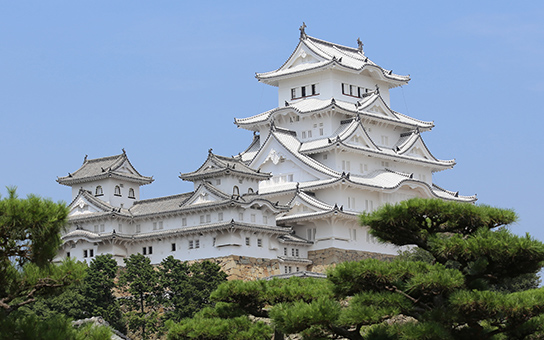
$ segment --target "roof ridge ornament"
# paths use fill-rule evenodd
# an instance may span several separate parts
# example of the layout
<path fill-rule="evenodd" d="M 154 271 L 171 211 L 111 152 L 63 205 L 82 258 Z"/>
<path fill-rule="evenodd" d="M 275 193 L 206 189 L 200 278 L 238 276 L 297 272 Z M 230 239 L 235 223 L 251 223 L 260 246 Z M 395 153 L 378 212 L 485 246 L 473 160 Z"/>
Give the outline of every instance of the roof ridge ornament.
<path fill-rule="evenodd" d="M 126 152 L 124 148 L 122 148 L 122 151 L 125 156 L 126 154 Z"/>
<path fill-rule="evenodd" d="M 304 21 L 301 27 L 300 25 L 299 31 L 300 29 L 300 38 L 301 40 L 307 38 L 307 36 L 305 32 L 305 28 L 307 27 Z"/>
<path fill-rule="evenodd" d="M 364 45 L 358 36 L 357 41 L 358 47 L 358 51 L 362 53 L 363 51 L 363 47 Z"/>
<path fill-rule="evenodd" d="M 88 155 L 86 154 L 84 158 L 84 163 L 87 161 Z"/>
<path fill-rule="evenodd" d="M 375 92 L 376 94 L 380 94 L 380 91 L 379 86 L 377 83 L 376 86 Z"/>

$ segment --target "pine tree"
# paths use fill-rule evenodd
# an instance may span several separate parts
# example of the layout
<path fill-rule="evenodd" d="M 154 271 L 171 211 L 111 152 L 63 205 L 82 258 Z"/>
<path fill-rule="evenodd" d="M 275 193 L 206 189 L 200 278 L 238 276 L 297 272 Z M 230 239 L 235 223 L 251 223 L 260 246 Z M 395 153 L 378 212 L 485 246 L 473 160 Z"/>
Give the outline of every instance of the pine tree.
<path fill-rule="evenodd" d="M 134 332 L 140 332 L 142 338 L 146 339 L 151 335 L 157 332 L 160 327 L 160 322 L 158 310 L 162 292 L 160 288 L 159 274 L 152 265 L 149 258 L 141 254 L 134 254 L 124 260 L 125 266 L 120 275 L 119 286 L 124 289 L 127 294 L 122 300 L 122 304 L 129 310 L 126 314 L 129 329 Z"/>

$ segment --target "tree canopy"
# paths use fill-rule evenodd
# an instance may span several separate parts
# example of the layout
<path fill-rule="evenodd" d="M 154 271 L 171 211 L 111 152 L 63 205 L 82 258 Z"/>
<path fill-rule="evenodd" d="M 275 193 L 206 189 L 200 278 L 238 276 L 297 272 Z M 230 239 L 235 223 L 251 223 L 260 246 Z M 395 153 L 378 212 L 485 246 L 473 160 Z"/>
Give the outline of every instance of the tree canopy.
<path fill-rule="evenodd" d="M 215 329 L 230 324 L 231 330 L 243 324 L 243 332 L 260 330 L 262 339 L 297 333 L 305 339 L 444 339 L 524 339 L 541 335 L 544 330 L 544 289 L 534 289 L 536 274 L 544 264 L 544 244 L 530 237 L 513 235 L 506 227 L 518 219 L 513 211 L 486 206 L 436 200 L 413 199 L 394 205 L 386 205 L 376 211 L 361 215 L 361 224 L 370 227 L 371 233 L 382 241 L 410 247 L 412 255 L 401 256 L 391 261 L 368 260 L 342 263 L 329 270 L 327 280 L 290 279 L 281 281 L 229 282 L 220 286 L 210 297 L 217 302 L 214 308 L 205 309 L 192 318 L 172 326 L 171 339 L 191 338 L 212 339 Z M 240 317 L 252 323 L 240 323 Z"/>

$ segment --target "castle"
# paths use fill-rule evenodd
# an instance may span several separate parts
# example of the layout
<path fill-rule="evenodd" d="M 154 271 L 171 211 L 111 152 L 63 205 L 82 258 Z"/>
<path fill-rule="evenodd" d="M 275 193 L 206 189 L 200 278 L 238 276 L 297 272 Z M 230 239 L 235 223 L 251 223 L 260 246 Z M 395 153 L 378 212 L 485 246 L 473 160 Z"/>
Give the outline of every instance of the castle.
<path fill-rule="evenodd" d="M 322 272 L 328 264 L 368 257 L 386 257 L 396 254 L 397 249 L 390 245 L 378 243 L 358 221 L 358 215 L 387 203 L 394 203 L 415 197 L 475 202 L 476 196 L 462 196 L 457 192 L 446 190 L 432 183 L 432 173 L 454 167 L 456 161 L 436 159 L 423 142 L 422 133 L 430 131 L 434 125 L 397 112 L 390 108 L 389 89 L 409 83 L 409 76 L 398 75 L 375 64 L 365 54 L 360 39 L 356 48 L 343 46 L 308 36 L 303 24 L 298 45 L 281 67 L 274 71 L 255 74 L 259 82 L 278 87 L 278 107 L 251 117 L 234 119 L 237 126 L 255 132 L 248 149 L 233 157 L 223 157 L 210 151 L 202 166 L 193 172 L 180 174 L 180 179 L 194 183 L 194 191 L 171 196 L 139 200 L 139 186 L 153 183 L 153 179 L 140 174 L 129 160 L 126 153 L 97 159 L 85 159 L 81 168 L 56 181 L 72 188 L 68 230 L 62 235 L 63 243 L 57 258 L 73 257 L 79 260 L 89 260 L 100 254 L 112 254 L 120 266 L 124 259 L 134 253 L 141 253 L 157 264 L 170 255 L 182 260 L 214 259 L 231 278 L 251 279 L 300 272 Z"/>

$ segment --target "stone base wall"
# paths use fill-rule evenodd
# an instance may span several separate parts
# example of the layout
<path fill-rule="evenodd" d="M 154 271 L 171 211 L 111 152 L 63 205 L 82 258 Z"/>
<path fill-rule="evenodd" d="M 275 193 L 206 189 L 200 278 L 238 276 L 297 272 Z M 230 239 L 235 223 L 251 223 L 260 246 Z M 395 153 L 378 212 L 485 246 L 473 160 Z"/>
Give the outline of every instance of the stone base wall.
<path fill-rule="evenodd" d="M 228 275 L 227 280 L 240 280 L 249 281 L 264 278 L 269 276 L 281 274 L 279 260 L 272 260 L 261 258 L 256 258 L 232 255 L 228 256 L 216 258 L 206 259 L 219 265 L 224 272 Z M 197 260 L 195 261 L 188 261 L 192 263 L 203 260 Z"/>
<path fill-rule="evenodd" d="M 212 262 L 217 263 L 228 276 L 227 280 L 243 280 L 247 281 L 260 279 L 275 275 L 284 274 L 281 270 L 279 260 L 273 260 L 261 258 L 256 258 L 241 256 L 231 255 L 223 257 L 207 259 Z M 339 249 L 337 248 L 329 248 L 324 250 L 308 251 L 308 257 L 314 263 L 301 270 L 321 273 L 325 273 L 328 268 L 342 262 L 351 261 L 358 261 L 364 259 L 371 258 L 388 261 L 396 256 L 390 255 L 363 251 Z M 190 264 L 202 260 L 189 261 Z"/>
<path fill-rule="evenodd" d="M 309 266 L 307 270 L 312 272 L 325 273 L 328 268 L 342 262 L 357 261 L 370 258 L 389 261 L 395 257 L 395 255 L 391 255 L 371 252 L 363 251 L 339 249 L 340 248 L 327 248 L 329 249 L 317 250 L 308 252 L 308 258 L 314 263 Z"/>

